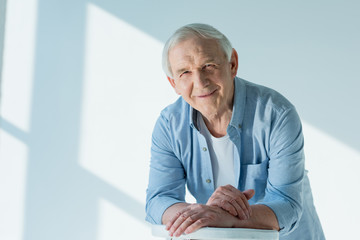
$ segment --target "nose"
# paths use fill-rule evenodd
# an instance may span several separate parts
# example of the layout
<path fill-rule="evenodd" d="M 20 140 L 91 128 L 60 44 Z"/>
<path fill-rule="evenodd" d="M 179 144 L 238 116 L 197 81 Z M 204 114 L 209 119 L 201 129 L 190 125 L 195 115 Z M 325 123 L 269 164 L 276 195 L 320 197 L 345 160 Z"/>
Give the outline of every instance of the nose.
<path fill-rule="evenodd" d="M 205 88 L 209 85 L 209 81 L 206 75 L 201 71 L 195 71 L 194 78 L 194 82 L 193 80 L 194 84 L 193 82 L 195 88 Z"/>

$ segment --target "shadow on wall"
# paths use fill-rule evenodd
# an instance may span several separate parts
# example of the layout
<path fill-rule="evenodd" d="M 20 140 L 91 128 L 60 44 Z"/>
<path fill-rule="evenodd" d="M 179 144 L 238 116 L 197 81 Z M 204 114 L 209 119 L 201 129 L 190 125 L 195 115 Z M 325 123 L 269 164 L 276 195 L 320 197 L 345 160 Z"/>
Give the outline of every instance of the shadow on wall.
<path fill-rule="evenodd" d="M 261 4 L 249 2 L 227 1 L 220 6 L 214 1 L 196 1 L 179 4 L 169 1 L 115 1 L 111 0 L 91 1 L 57 1 L 39 0 L 36 54 L 30 131 L 29 136 L 23 137 L 29 146 L 29 155 L 26 194 L 26 210 L 24 239 L 82 239 L 95 240 L 97 235 L 97 203 L 100 196 L 142 221 L 144 216 L 143 205 L 126 194 L 102 181 L 78 165 L 80 127 L 82 107 L 86 5 L 91 3 L 99 7 L 163 42 L 179 26 L 193 22 L 205 22 L 213 25 L 225 33 L 238 50 L 240 58 L 240 76 L 279 90 L 296 105 L 303 119 L 315 126 L 359 151 L 360 115 L 357 104 L 360 103 L 360 97 L 356 92 L 359 88 L 359 72 L 355 70 L 355 65 L 359 67 L 359 33 L 355 33 L 356 19 L 359 5 L 355 3 L 350 7 L 343 3 L 339 6 L 333 6 L 325 1 L 304 5 L 282 2 L 281 6 L 265 1 Z M 3 127 L 11 131 L 12 127 L 8 124 Z M 73 236 L 76 231 L 80 236 Z"/>

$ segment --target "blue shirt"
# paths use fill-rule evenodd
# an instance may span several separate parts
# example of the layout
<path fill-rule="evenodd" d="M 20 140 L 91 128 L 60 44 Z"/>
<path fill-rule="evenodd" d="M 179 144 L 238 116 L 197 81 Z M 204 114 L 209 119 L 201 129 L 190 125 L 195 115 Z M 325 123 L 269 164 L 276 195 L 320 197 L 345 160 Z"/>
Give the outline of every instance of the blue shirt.
<path fill-rule="evenodd" d="M 249 189 L 255 189 L 255 196 L 249 200 L 249 204 L 262 204 L 270 207 L 277 217 L 280 228 L 280 239 L 325 239 L 313 202 L 311 190 L 304 164 L 304 154 L 303 150 L 304 142 L 301 123 L 295 108 L 288 100 L 274 90 L 248 82 L 237 77 L 234 80 L 235 90 L 232 117 L 226 131 L 237 150 L 234 154 L 234 173 L 237 180 L 237 188 L 242 191 Z M 176 102 L 163 110 L 155 125 L 152 137 L 150 172 L 146 203 L 146 220 L 154 224 L 160 224 L 164 211 L 173 204 L 185 201 L 185 184 L 198 203 L 205 204 L 214 191 L 214 182 L 210 155 L 205 137 L 199 132 L 196 119 L 199 113 L 180 97 Z"/>

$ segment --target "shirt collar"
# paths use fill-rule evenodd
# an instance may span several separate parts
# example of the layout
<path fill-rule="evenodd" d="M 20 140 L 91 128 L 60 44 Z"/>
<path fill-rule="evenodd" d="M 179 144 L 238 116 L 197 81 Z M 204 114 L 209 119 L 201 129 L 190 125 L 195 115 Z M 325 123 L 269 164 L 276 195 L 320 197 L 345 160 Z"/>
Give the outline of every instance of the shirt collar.
<path fill-rule="evenodd" d="M 246 99 L 246 86 L 244 80 L 240 78 L 236 77 L 235 76 L 234 83 L 235 87 L 234 96 L 234 101 L 233 108 L 232 117 L 230 121 L 229 126 L 231 126 L 237 129 L 241 129 L 244 116 Z"/>
<path fill-rule="evenodd" d="M 189 119 L 190 125 L 191 127 L 196 129 L 199 130 L 199 127 L 197 125 L 197 117 L 198 111 L 189 105 Z"/>
<path fill-rule="evenodd" d="M 234 79 L 234 100 L 232 116 L 229 126 L 231 126 L 237 129 L 241 130 L 245 107 L 246 91 L 245 87 L 246 87 L 243 79 L 236 77 Z M 189 118 L 190 126 L 199 130 L 199 128 L 197 125 L 197 117 L 198 111 L 189 105 Z"/>

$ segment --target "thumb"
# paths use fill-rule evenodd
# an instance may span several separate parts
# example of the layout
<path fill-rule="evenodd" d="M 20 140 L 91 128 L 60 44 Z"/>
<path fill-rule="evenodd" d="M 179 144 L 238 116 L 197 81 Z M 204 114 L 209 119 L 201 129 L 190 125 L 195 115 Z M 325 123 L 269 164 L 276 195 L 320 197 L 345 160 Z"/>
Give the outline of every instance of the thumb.
<path fill-rule="evenodd" d="M 255 190 L 253 189 L 250 189 L 246 190 L 242 193 L 246 196 L 247 200 L 251 199 L 254 195 L 255 194 Z"/>

